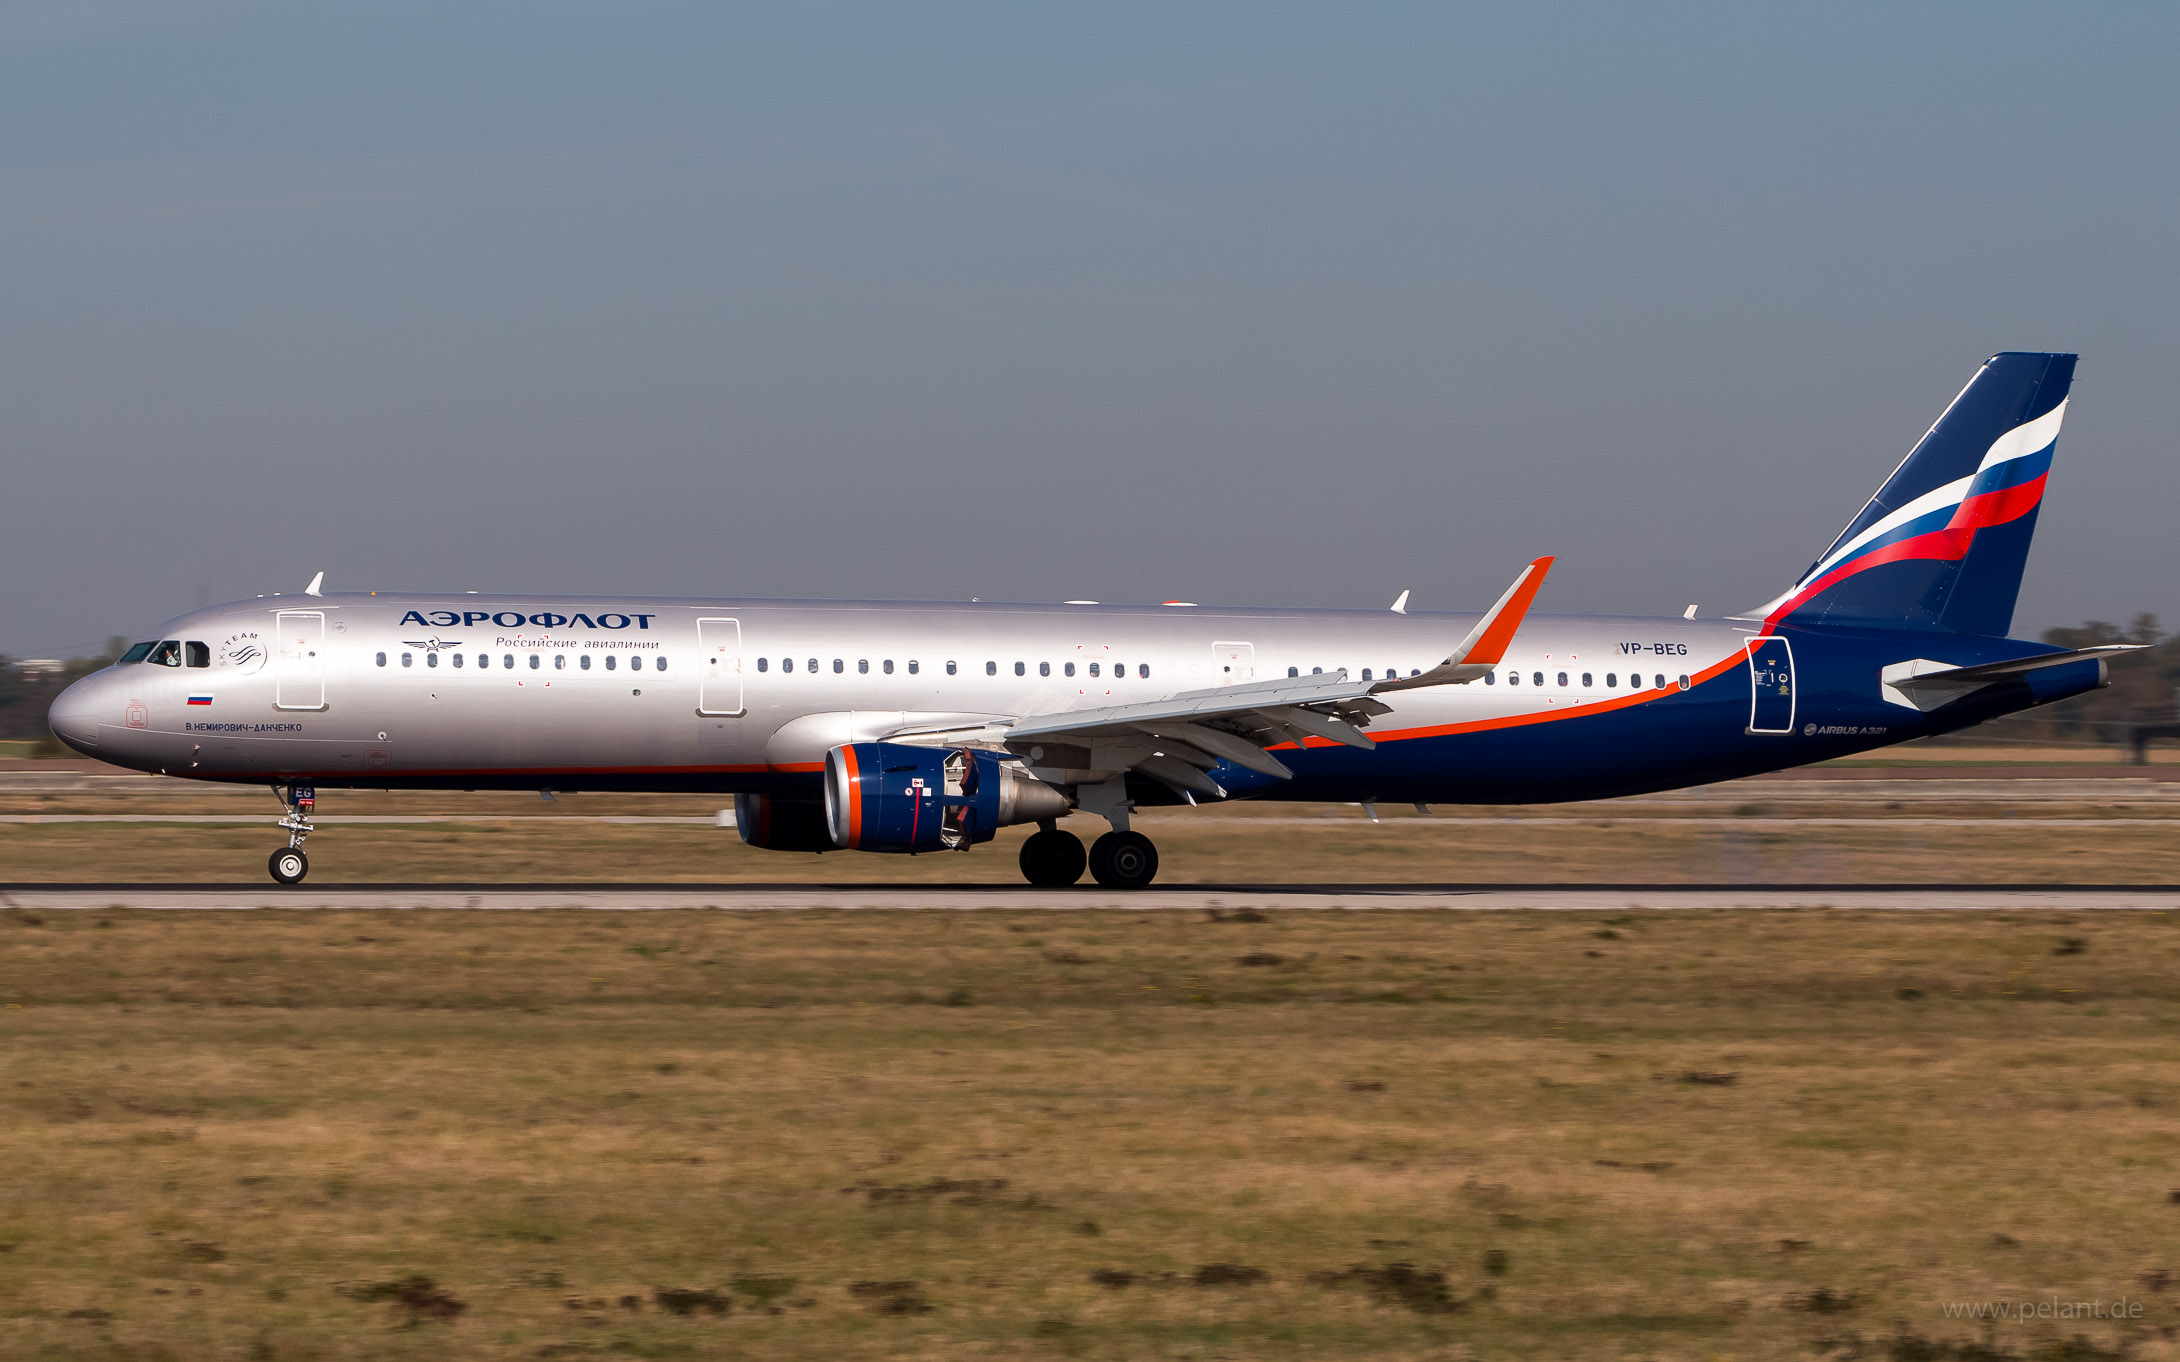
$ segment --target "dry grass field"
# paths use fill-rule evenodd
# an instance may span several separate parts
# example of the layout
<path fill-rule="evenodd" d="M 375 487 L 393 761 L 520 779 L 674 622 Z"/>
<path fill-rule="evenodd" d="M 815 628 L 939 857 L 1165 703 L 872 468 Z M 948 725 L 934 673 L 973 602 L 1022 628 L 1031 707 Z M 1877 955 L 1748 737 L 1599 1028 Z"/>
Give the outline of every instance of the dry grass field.
<path fill-rule="evenodd" d="M 2175 1358 L 2180 1305 L 2180 914 L 1856 914 L 1820 910 L 1694 914 L 1222 913 L 0 913 L 0 1356 L 44 1359 L 659 1358 Z M 1979 1324 L 1946 1315 L 1949 1304 L 2059 1298 L 2140 1316 Z"/>

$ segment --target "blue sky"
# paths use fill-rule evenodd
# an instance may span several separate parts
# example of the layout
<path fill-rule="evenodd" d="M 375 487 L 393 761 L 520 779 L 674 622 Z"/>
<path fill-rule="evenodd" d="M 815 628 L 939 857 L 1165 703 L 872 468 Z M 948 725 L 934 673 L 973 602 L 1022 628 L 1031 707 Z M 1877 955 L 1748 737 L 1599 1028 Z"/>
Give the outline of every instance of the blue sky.
<path fill-rule="evenodd" d="M 1540 609 L 1672 613 L 1756 605 L 1806 567 L 1990 351 L 2076 348 L 2084 355 L 2016 631 L 2149 610 L 2180 619 L 2172 457 L 2180 11 L 2143 5 L 1689 6 L 290 5 L 81 2 L 0 7 L 0 652 L 78 652 L 204 601 L 298 588 L 322 567 L 331 587 L 1381 605 L 1411 587 L 1419 608 L 1480 609 L 1530 556 L 1562 555 Z"/>

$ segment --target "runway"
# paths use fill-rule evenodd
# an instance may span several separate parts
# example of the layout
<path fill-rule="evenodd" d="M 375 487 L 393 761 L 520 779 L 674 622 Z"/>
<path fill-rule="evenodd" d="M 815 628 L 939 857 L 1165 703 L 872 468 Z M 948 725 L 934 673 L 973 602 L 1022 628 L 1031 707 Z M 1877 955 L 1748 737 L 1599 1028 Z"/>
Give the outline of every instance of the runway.
<path fill-rule="evenodd" d="M 131 910 L 236 911 L 242 910 L 733 911 L 1065 911 L 1110 910 L 1164 912 L 1358 910 L 1512 911 L 1830 910 L 1899 911 L 2180 911 L 2180 885 L 1875 885 L 1811 884 L 1610 885 L 1428 884 L 1356 885 L 1180 885 L 1117 893 L 1090 884 L 1059 891 L 996 885 L 630 884 L 334 884 L 284 888 L 269 884 L 0 884 L 0 909 L 56 911 Z"/>

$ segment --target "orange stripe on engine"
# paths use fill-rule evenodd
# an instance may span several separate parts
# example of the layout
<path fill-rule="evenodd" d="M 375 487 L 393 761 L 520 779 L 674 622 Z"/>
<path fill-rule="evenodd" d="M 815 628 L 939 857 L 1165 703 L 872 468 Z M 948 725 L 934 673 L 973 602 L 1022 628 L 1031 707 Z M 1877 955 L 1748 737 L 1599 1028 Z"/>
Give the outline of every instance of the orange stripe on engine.
<path fill-rule="evenodd" d="M 846 791 L 848 802 L 848 846 L 852 849 L 860 847 L 862 815 L 862 792 L 860 782 L 859 765 L 853 744 L 848 744 L 840 749 L 846 777 Z"/>

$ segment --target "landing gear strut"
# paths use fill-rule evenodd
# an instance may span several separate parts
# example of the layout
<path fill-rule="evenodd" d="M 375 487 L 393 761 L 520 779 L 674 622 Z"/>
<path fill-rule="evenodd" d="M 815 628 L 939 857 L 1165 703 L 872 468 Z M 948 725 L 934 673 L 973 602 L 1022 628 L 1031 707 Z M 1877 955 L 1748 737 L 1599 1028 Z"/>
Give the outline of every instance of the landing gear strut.
<path fill-rule="evenodd" d="M 1086 854 L 1080 839 L 1071 833 L 1049 827 L 1032 834 L 1023 844 L 1020 854 L 1021 870 L 1028 882 L 1036 887 L 1064 887 L 1076 883 L 1082 875 L 1086 864 Z"/>
<path fill-rule="evenodd" d="M 281 799 L 285 813 L 276 825 L 290 833 L 288 845 L 272 854 L 267 865 L 272 878 L 283 885 L 298 884 L 308 873 L 308 859 L 302 848 L 304 841 L 314 829 L 309 817 L 315 806 L 315 786 L 298 784 L 274 789 Z"/>
<path fill-rule="evenodd" d="M 1130 831 L 1112 831 L 1098 838 L 1088 852 L 1088 869 L 1099 884 L 1110 889 L 1140 889 L 1148 886 L 1155 877 L 1158 866 L 1158 855 L 1154 844 L 1142 834 Z"/>

